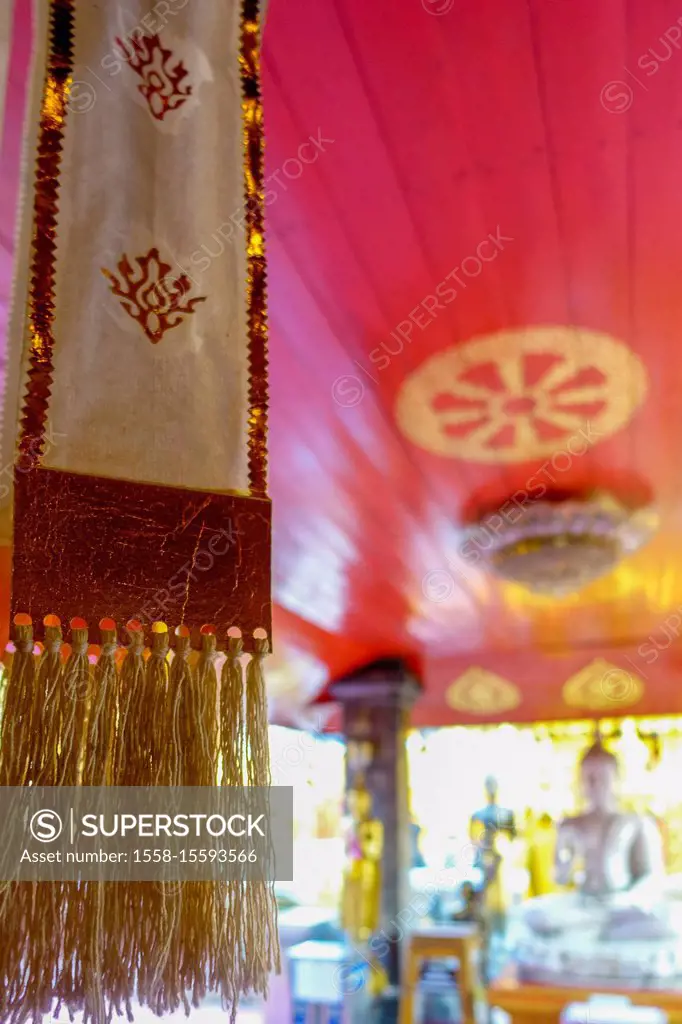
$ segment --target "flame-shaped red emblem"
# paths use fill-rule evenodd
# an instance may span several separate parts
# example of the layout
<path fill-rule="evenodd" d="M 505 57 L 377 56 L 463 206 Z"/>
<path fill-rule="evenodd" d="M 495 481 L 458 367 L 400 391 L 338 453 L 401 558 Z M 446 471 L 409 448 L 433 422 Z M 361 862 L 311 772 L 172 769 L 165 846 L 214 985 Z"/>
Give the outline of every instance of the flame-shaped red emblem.
<path fill-rule="evenodd" d="M 125 253 L 116 266 L 121 279 L 105 267 L 102 272 L 109 282 L 112 293 L 118 297 L 122 306 L 131 317 L 139 323 L 148 339 L 154 344 L 159 342 L 167 330 L 179 325 L 187 315 L 193 313 L 196 305 L 206 300 L 206 296 L 187 298 L 191 285 L 189 277 L 184 274 L 172 276 L 171 265 L 161 260 L 158 249 L 152 248 L 148 253 L 135 259 L 137 267 L 133 268 Z"/>
<path fill-rule="evenodd" d="M 173 64 L 174 57 L 173 52 L 162 45 L 159 35 L 136 37 L 124 41 L 119 38 L 115 40 L 126 56 L 126 61 L 132 69 L 142 80 L 137 89 L 145 99 L 154 118 L 160 121 L 170 112 L 181 107 L 192 94 L 192 86 L 184 81 L 189 74 L 181 60 Z"/>

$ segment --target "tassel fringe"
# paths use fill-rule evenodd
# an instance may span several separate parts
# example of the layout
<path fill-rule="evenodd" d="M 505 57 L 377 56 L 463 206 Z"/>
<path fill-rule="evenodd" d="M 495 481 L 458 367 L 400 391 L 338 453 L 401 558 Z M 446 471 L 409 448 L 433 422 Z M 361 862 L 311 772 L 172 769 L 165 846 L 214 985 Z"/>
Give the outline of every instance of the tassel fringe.
<path fill-rule="evenodd" d="M 0 744 L 0 785 L 8 786 L 45 785 L 126 786 L 270 786 L 267 710 L 263 666 L 268 641 L 258 639 L 244 675 L 242 638 L 229 637 L 220 684 L 216 673 L 217 639 L 211 626 L 202 628 L 202 648 L 197 659 L 191 650 L 189 630 L 184 625 L 175 629 L 172 655 L 166 624 L 154 623 L 151 650 L 145 650 L 142 627 L 134 621 L 128 624 L 129 643 L 122 661 L 113 620 L 100 622 L 101 646 L 94 666 L 85 621 L 72 619 L 70 651 L 65 659 L 59 620 L 50 615 L 44 622 L 44 647 L 35 647 L 30 617 L 16 615 L 14 649 L 4 686 Z M 84 1024 L 109 1024 L 114 1014 L 131 1016 L 134 999 L 159 1015 L 198 1005 L 209 991 L 218 992 L 234 1023 L 240 996 L 251 991 L 266 995 L 269 974 L 280 969 L 274 884 L 236 880 L 224 882 L 136 882 L 0 883 L 0 1020 L 9 1024 L 36 1023 L 58 1006 L 83 1015 Z"/>

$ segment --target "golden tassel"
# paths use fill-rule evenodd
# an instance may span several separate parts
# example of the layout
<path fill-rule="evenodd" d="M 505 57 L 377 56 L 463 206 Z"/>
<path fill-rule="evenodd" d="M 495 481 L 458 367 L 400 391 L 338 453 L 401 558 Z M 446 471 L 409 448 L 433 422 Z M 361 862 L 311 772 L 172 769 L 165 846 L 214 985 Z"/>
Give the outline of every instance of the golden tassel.
<path fill-rule="evenodd" d="M 61 885 L 47 882 L 30 883 L 23 889 L 21 902 L 25 908 L 25 925 L 28 938 L 24 952 L 25 961 L 23 965 L 28 981 L 24 999 L 15 1016 L 16 1022 L 50 1012 L 59 985 L 62 959 L 62 913 L 64 890 Z M 44 650 L 40 659 L 31 715 L 32 727 L 35 731 L 38 748 L 33 757 L 30 769 L 30 783 L 40 786 L 53 786 L 58 784 L 59 772 L 61 718 L 64 708 L 63 675 L 63 663 L 61 655 L 62 633 L 58 618 L 51 615 L 46 617 Z"/>
<path fill-rule="evenodd" d="M 37 786 L 53 786 L 59 784 L 59 763 L 62 751 L 61 736 L 62 717 L 66 710 L 63 677 L 64 666 L 61 654 L 62 633 L 59 621 L 54 615 L 45 618 L 45 645 L 39 664 L 32 711 L 32 722 L 38 746 L 30 771 L 30 782 Z M 62 965 L 62 911 L 65 892 L 62 885 L 40 882 L 31 884 L 27 928 L 30 938 L 26 950 L 26 972 L 29 979 L 25 1010 L 32 1005 L 32 1014 L 51 1012 L 53 995 L 59 990 Z"/>
<path fill-rule="evenodd" d="M 75 619 L 71 623 L 71 652 L 65 666 L 63 676 L 63 704 L 60 737 L 60 752 L 58 776 L 58 785 L 75 786 L 79 784 L 81 771 L 87 701 L 89 695 L 91 670 L 88 654 L 88 626 L 83 620 Z"/>
<path fill-rule="evenodd" d="M 194 704 L 196 709 L 197 729 L 205 754 L 202 762 L 194 764 L 195 777 L 210 781 L 188 783 L 217 786 L 218 776 L 220 726 L 219 707 L 219 689 L 216 669 L 217 639 L 212 626 L 204 626 L 201 631 L 202 650 L 194 670 Z M 192 890 L 195 884 L 211 891 L 210 906 L 211 919 L 207 931 L 210 940 L 202 939 L 205 946 L 204 957 L 210 971 L 208 978 L 211 989 L 222 987 L 216 983 L 216 967 L 221 955 L 221 931 L 227 905 L 228 883 L 216 881 L 212 883 L 190 883 L 188 889 Z M 205 892 L 200 899 L 208 900 Z M 191 909 L 191 899 L 187 904 Z M 196 997 L 193 992 L 193 1004 Z"/>
<path fill-rule="evenodd" d="M 191 948 L 184 930 L 188 884 L 184 882 L 161 882 L 160 889 L 163 905 L 163 919 L 162 948 L 165 959 L 160 966 L 162 986 L 166 996 L 166 1008 L 174 1009 L 182 1004 L 188 1015 L 190 1009 L 185 990 L 201 983 L 201 979 L 194 976 L 193 971 L 200 965 L 196 958 L 197 950 Z M 167 757 L 160 766 L 157 781 L 158 785 L 178 787 L 188 784 L 185 778 L 185 761 L 193 755 L 183 747 L 187 740 L 191 745 L 194 741 L 186 716 L 187 691 L 191 689 L 191 675 L 188 663 L 190 651 L 189 628 L 180 625 L 175 631 L 175 644 L 168 677 L 167 692 L 166 726 L 165 730 Z M 200 927 L 205 923 L 201 920 L 196 923 Z"/>
<path fill-rule="evenodd" d="M 271 782 L 269 750 L 267 703 L 265 681 L 263 671 L 263 663 L 269 652 L 268 641 L 264 639 L 255 639 L 255 651 L 248 663 L 246 671 L 246 712 L 247 784 L 251 786 L 268 787 Z"/>
<path fill-rule="evenodd" d="M 116 727 L 119 698 L 115 655 L 117 649 L 115 625 L 112 620 L 102 620 L 100 626 L 102 637 L 102 649 L 95 669 L 91 695 L 88 706 L 86 745 L 81 784 L 88 786 L 106 786 L 112 783 Z"/>
<path fill-rule="evenodd" d="M 55 785 L 57 781 L 62 664 L 60 655 L 61 633 L 57 619 L 50 615 L 46 621 L 45 647 L 36 676 L 32 623 L 28 616 L 18 615 L 15 620 L 16 651 L 6 692 L 2 728 L 2 747 L 0 755 L 0 777 L 4 785 L 19 786 L 30 784 Z M 15 1024 L 51 1011 L 61 959 L 61 886 L 47 883 L 24 882 L 3 885 L 0 897 L 0 1013 Z"/>
<path fill-rule="evenodd" d="M 60 752 L 60 732 L 64 693 L 62 684 L 63 670 L 63 663 L 61 655 L 62 633 L 56 617 L 48 615 L 51 625 L 45 624 L 45 647 L 39 662 L 37 685 L 34 692 L 34 704 L 32 712 L 32 721 L 37 732 L 38 752 L 31 769 L 31 780 L 34 785 L 49 786 L 58 784 L 58 764 Z"/>
<path fill-rule="evenodd" d="M 181 886 L 176 883 L 157 882 L 151 884 L 141 883 L 151 906 L 140 952 L 140 985 L 142 997 L 156 1014 L 174 1012 L 182 1005 L 187 1013 L 189 1008 L 180 978 L 174 973 L 171 960 L 174 935 L 178 925 Z M 150 763 L 154 785 L 177 786 L 180 772 L 180 751 L 177 744 L 178 732 L 179 694 L 170 695 L 168 660 L 169 646 L 168 628 L 163 622 L 153 624 L 152 648 L 146 667 L 146 706 L 140 731 L 149 738 Z"/>
<path fill-rule="evenodd" d="M 17 786 L 26 784 L 34 755 L 32 745 L 36 735 L 31 727 L 31 716 L 34 705 L 36 662 L 34 654 L 33 629 L 29 616 L 18 616 L 15 622 L 15 650 L 10 677 L 7 684 L 2 725 L 0 753 L 0 777 L 3 786 Z M 0 1015 L 5 1021 L 26 998 L 25 974 L 22 968 L 24 950 L 28 937 L 27 929 L 32 883 L 5 883 L 0 886 Z"/>
<path fill-rule="evenodd" d="M 83 1024 L 91 1020 L 97 1022 L 105 1021 L 111 1014 L 111 1002 L 118 1002 L 121 971 L 122 966 L 118 946 L 118 934 L 110 930 L 111 913 L 115 911 L 115 884 L 97 880 L 84 883 L 84 918 L 82 932 L 78 939 L 84 980 L 83 1009 Z M 117 648 L 115 622 L 105 619 L 100 622 L 102 649 L 95 669 L 88 705 L 85 751 L 81 783 L 85 786 L 99 787 L 111 784 L 112 777 L 118 702 L 118 680 L 115 657 Z M 129 970 L 135 966 L 125 965 Z"/>
<path fill-rule="evenodd" d="M 37 757 L 35 750 L 36 733 L 33 727 L 32 715 L 34 707 L 36 664 L 34 653 L 33 628 L 28 616 L 17 616 L 17 619 L 28 619 L 28 623 L 15 622 L 15 652 L 12 663 L 10 676 L 6 687 L 0 751 L 0 781 L 3 786 L 21 786 L 27 784 L 31 765 Z"/>
<path fill-rule="evenodd" d="M 80 782 L 84 747 L 87 701 L 90 694 L 91 668 L 88 655 L 88 627 L 83 619 L 72 619 L 71 624 L 71 651 L 63 672 L 63 702 L 60 727 L 59 746 L 58 785 L 75 786 Z M 58 1002 L 69 1007 L 82 1005 L 85 989 L 81 951 L 81 942 L 83 929 L 85 888 L 82 882 L 62 882 L 63 946 L 62 960 L 56 986 Z"/>
<path fill-rule="evenodd" d="M 137 730 L 147 703 L 146 690 L 146 668 L 144 658 L 144 638 L 141 624 L 133 619 L 127 626 L 130 642 L 122 665 L 119 692 L 119 713 L 114 754 L 113 783 L 118 786 L 149 785 L 152 781 L 151 756 L 148 735 Z M 114 915 L 111 926 L 113 934 L 119 936 L 121 969 L 128 974 L 127 987 L 123 989 L 117 1012 L 125 1011 L 129 1021 L 134 1020 L 130 998 L 140 950 L 148 947 L 150 940 L 146 929 L 154 925 L 153 912 L 157 908 L 154 887 L 144 882 L 126 881 L 118 883 Z"/>
<path fill-rule="evenodd" d="M 241 638 L 230 638 L 219 689 L 216 672 L 216 636 L 202 630 L 202 650 L 194 671 L 189 667 L 189 630 L 179 627 L 170 671 L 168 629 L 163 623 L 154 623 L 152 648 L 145 666 L 142 628 L 136 623 L 129 623 L 131 642 L 118 676 L 114 622 L 102 620 L 102 651 L 94 673 L 88 661 L 88 630 L 83 620 L 72 620 L 72 649 L 65 667 L 61 657 L 61 629 L 52 615 L 45 624 L 45 646 L 36 672 L 32 627 L 27 616 L 17 616 L 15 647 L 0 729 L 0 779 L 6 785 L 183 786 L 216 785 L 220 753 L 222 785 L 236 787 L 269 785 L 267 714 L 262 667 L 268 644 L 260 640 L 243 681 Z M 55 1000 L 72 1014 L 82 1009 L 85 1023 L 108 1024 L 114 1011 L 126 1011 L 130 1020 L 132 994 L 158 1014 L 190 1007 L 187 992 L 196 1006 L 208 989 L 219 990 L 234 1022 L 240 995 L 249 990 L 266 994 L 269 972 L 279 966 L 273 885 L 262 881 L 246 882 L 245 869 L 231 881 L 172 884 L 162 882 L 12 883 L 0 887 L 0 1017 L 10 1024 L 23 1024 L 51 1011 Z"/>
<path fill-rule="evenodd" d="M 130 642 L 121 669 L 119 720 L 113 770 L 115 784 L 119 786 L 148 785 L 152 782 L 151 757 L 148 734 L 139 728 L 143 722 L 142 717 L 147 711 L 146 676 L 144 657 L 144 638 L 141 624 L 133 620 L 127 626 Z"/>
<path fill-rule="evenodd" d="M 241 659 L 243 652 L 243 642 L 241 637 L 229 637 L 227 654 L 222 673 L 220 695 L 220 725 L 221 785 L 241 787 L 245 784 L 244 769 L 244 683 Z"/>
<path fill-rule="evenodd" d="M 216 642 L 215 635 L 202 633 L 202 652 L 195 671 L 190 671 L 187 661 L 189 653 L 189 630 L 185 627 L 178 627 L 175 655 L 171 668 L 171 693 L 180 692 L 180 749 L 182 753 L 181 786 L 216 786 L 217 780 L 218 745 L 217 680 L 214 663 Z M 185 970 L 184 989 L 192 992 L 192 1003 L 196 1008 L 205 995 L 213 972 L 213 958 L 217 943 L 220 891 L 216 882 L 192 881 L 182 885 L 180 937 L 179 949 L 184 949 L 184 957 L 191 970 Z"/>
<path fill-rule="evenodd" d="M 202 634 L 202 651 L 194 671 L 190 671 L 187 661 L 189 650 L 189 638 L 178 636 L 175 652 L 176 657 L 181 656 L 183 677 L 181 701 L 182 705 L 180 737 L 183 761 L 182 768 L 182 784 L 186 786 L 217 786 L 218 750 L 218 686 L 215 668 L 216 638 L 214 634 Z"/>
<path fill-rule="evenodd" d="M 83 785 L 99 786 L 111 783 L 118 699 L 118 682 L 115 657 L 117 645 L 115 624 L 108 620 L 100 622 L 102 646 L 91 684 L 88 702 L 85 750 L 82 775 Z M 81 934 L 76 937 L 75 957 L 79 959 L 83 975 L 83 1022 L 105 1020 L 109 1018 L 111 1001 L 110 973 L 117 969 L 118 949 L 107 950 L 106 946 L 113 946 L 111 934 L 104 928 L 106 904 L 111 886 L 107 886 L 101 881 L 88 881 L 82 887 L 83 918 Z"/>
<path fill-rule="evenodd" d="M 167 669 L 168 637 L 165 624 L 155 624 L 153 628 L 153 647 L 146 665 L 144 658 L 144 637 L 141 623 L 133 620 L 127 624 L 130 642 L 121 670 L 119 726 L 114 757 L 114 779 L 118 786 L 147 786 L 155 784 L 163 749 L 167 692 Z M 156 968 L 157 945 L 160 941 L 163 916 L 163 899 L 159 883 L 126 881 L 119 886 L 120 916 L 118 933 L 122 940 L 122 963 L 137 966 L 132 969 L 128 989 L 129 995 L 134 989 L 134 974 L 137 969 L 137 999 L 159 1013 L 151 990 Z M 127 1018 L 132 1019 L 130 1000 L 126 999 Z"/>
<path fill-rule="evenodd" d="M 249 954 L 247 972 L 248 981 L 253 990 L 267 997 L 269 976 L 274 969 L 277 973 L 281 970 L 277 926 L 277 908 L 273 883 L 264 881 L 253 881 L 246 884 L 246 913 L 250 929 L 250 933 L 245 946 Z M 246 785 L 254 787 L 269 787 L 271 782 L 266 686 L 263 671 L 263 663 L 269 651 L 267 639 L 255 639 L 255 651 L 246 668 L 246 744 L 247 772 Z M 265 814 L 267 810 L 267 797 L 263 792 L 259 809 Z"/>
<path fill-rule="evenodd" d="M 0 688 L 0 723 L 4 715 L 4 710 L 6 698 L 7 685 L 11 674 L 14 652 L 14 645 L 8 645 L 2 656 L 2 667 L 0 670 L 1 677 Z"/>
<path fill-rule="evenodd" d="M 153 780 L 155 785 L 173 785 L 173 780 L 177 778 L 179 765 L 179 751 L 172 748 L 167 711 L 169 696 L 169 669 L 168 665 L 169 645 L 168 629 L 165 623 L 156 622 L 153 626 L 152 646 L 146 666 L 145 697 L 143 712 L 145 716 L 142 724 L 148 743 Z"/>
<path fill-rule="evenodd" d="M 240 636 L 228 638 L 227 656 L 223 666 L 220 691 L 220 731 L 221 785 L 241 788 L 245 785 L 244 770 L 244 684 L 242 664 L 243 642 Z M 231 1012 L 231 1024 L 235 1023 L 239 996 L 245 987 L 244 949 L 247 938 L 244 929 L 245 882 L 236 877 L 226 883 L 225 899 L 220 908 L 220 927 L 218 943 L 217 982 L 221 992 L 223 1004 Z"/>

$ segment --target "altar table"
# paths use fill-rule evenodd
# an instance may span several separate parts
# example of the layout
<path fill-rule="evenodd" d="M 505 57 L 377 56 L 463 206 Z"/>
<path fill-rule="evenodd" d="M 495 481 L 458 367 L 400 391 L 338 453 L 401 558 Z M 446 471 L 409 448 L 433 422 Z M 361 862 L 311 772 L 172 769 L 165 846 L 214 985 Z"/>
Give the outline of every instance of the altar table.
<path fill-rule="evenodd" d="M 670 1024 L 682 1024 L 682 993 L 660 990 L 637 990 L 604 986 L 590 990 L 576 987 L 560 987 L 527 983 L 518 980 L 514 971 L 510 968 L 501 974 L 487 990 L 489 1007 L 499 1007 L 511 1016 L 513 1024 L 558 1024 L 562 1012 L 570 1003 L 585 1002 L 596 994 L 626 996 L 633 1005 L 660 1008 L 667 1016 Z"/>

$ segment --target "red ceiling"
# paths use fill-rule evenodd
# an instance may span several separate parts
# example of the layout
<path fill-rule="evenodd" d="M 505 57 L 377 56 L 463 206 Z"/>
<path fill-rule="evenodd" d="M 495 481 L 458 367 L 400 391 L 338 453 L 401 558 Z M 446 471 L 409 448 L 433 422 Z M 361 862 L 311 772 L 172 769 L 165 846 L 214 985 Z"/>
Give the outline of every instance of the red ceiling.
<path fill-rule="evenodd" d="M 495 672 L 520 688 L 524 699 L 506 718 L 574 717 L 561 698 L 564 681 L 598 655 L 639 673 L 646 687 L 635 712 L 682 711 L 682 662 L 667 637 L 679 629 L 669 617 L 682 602 L 682 416 L 679 324 L 682 320 L 682 33 L 679 7 L 662 0 L 432 0 L 270 0 L 265 39 L 264 82 L 266 103 L 272 396 L 271 489 L 275 511 L 275 708 L 284 718 L 326 682 L 376 657 L 403 655 L 419 670 L 426 692 L 414 715 L 418 725 L 477 720 L 448 706 L 443 693 L 472 664 Z M 640 357 L 647 370 L 649 392 L 625 426 L 559 471 L 561 490 L 612 489 L 623 495 L 652 495 L 663 517 L 658 538 L 609 577 L 562 601 L 535 598 L 461 565 L 459 525 L 479 503 L 498 502 L 526 485 L 548 457 L 530 462 L 473 461 L 431 453 L 408 439 L 395 422 L 399 388 L 429 355 L 481 335 L 542 325 L 564 325 L 612 335 Z M 421 303 L 491 235 L 505 240 L 475 276 L 460 275 L 457 298 L 429 318 Z M 13 66 L 13 99 L 6 131 L 16 177 L 22 54 Z M 612 401 L 633 391 L 635 377 L 625 372 L 609 383 Z M 588 366 L 594 353 L 591 340 L 575 329 L 574 354 Z M 4 202 L 2 288 L 6 297 L 10 217 Z M 667 648 L 653 663 L 638 649 L 646 641 Z M 381 358 L 382 342 L 395 354 Z"/>

